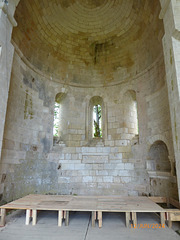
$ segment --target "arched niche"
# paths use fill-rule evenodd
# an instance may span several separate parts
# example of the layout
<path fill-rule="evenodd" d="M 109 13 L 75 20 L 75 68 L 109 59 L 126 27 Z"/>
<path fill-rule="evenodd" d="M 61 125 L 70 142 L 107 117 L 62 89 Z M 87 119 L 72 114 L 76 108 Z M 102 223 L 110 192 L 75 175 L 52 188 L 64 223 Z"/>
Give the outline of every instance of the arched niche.
<path fill-rule="evenodd" d="M 167 146 L 163 141 L 159 140 L 157 141 L 156 141 L 150 146 L 148 154 L 147 167 L 149 178 L 149 194 L 153 196 L 158 196 L 171 197 L 178 198 L 178 194 L 177 181 L 174 169 L 172 172 L 172 166 L 174 166 L 172 163 L 172 159 L 170 158 L 169 153 Z"/>
<path fill-rule="evenodd" d="M 155 171 L 166 172 L 171 172 L 171 164 L 169 158 L 169 152 L 167 147 L 165 143 L 164 142 L 159 140 L 159 141 L 154 142 L 151 146 L 148 153 L 148 157 L 149 167 L 148 165 L 149 170 Z"/>

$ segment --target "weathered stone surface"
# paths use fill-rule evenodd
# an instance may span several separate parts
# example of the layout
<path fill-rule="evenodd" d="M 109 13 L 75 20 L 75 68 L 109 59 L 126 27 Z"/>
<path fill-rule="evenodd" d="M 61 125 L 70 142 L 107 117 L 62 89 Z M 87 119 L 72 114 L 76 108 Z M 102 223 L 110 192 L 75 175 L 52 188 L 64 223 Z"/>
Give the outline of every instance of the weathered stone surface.
<path fill-rule="evenodd" d="M 40 193 L 106 195 L 163 195 L 177 197 L 177 189 L 176 172 L 178 177 L 178 187 L 180 183 L 180 149 L 179 145 L 180 133 L 180 113 L 179 96 L 180 70 L 179 1 L 161 1 L 162 10 L 158 0 L 129 1 L 79 1 L 73 0 L 61 1 L 33 0 L 21 1 L 17 7 L 15 15 L 18 25 L 13 31 L 13 37 L 11 37 L 13 18 L 13 12 L 18 1 L 11 0 L 6 8 L 0 9 L 0 153 L 1 157 L 0 168 L 0 190 L 1 200 L 8 201 L 29 193 Z M 93 116 L 92 103 L 98 102 L 98 98 L 102 106 L 102 138 L 92 138 Z M 57 96 L 62 96 L 61 93 L 65 93 L 59 100 L 61 108 L 59 128 L 59 135 L 55 146 L 53 146 L 53 126 L 54 104 Z M 164 143 L 166 147 L 157 149 L 160 143 Z M 16 49 L 13 57 L 14 48 L 11 43 L 11 38 Z M 8 15 L 5 14 L 8 6 Z"/>
<path fill-rule="evenodd" d="M 106 155 L 83 155 L 82 163 L 93 164 L 93 163 L 97 164 L 102 163 L 107 163 L 108 161 L 108 156 Z"/>

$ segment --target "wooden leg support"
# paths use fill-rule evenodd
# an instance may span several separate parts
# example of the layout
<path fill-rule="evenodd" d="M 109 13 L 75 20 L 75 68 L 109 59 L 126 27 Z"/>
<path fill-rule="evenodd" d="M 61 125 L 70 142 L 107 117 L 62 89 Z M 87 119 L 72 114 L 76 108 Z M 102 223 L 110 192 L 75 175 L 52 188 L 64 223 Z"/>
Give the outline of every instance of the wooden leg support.
<path fill-rule="evenodd" d="M 172 221 L 170 219 L 168 222 L 168 227 L 171 228 L 172 228 Z"/>
<path fill-rule="evenodd" d="M 102 212 L 100 211 L 98 211 L 98 215 L 99 227 L 100 229 L 102 226 Z"/>
<path fill-rule="evenodd" d="M 66 211 L 63 211 L 63 219 L 66 219 Z"/>
<path fill-rule="evenodd" d="M 35 226 L 37 222 L 37 210 L 32 210 L 32 225 Z"/>
<path fill-rule="evenodd" d="M 168 223 L 168 225 L 171 229 L 172 225 L 172 222 L 175 221 L 180 221 L 180 211 L 179 210 L 177 211 L 168 212 L 168 219 L 167 217 Z"/>
<path fill-rule="evenodd" d="M 92 227 L 95 227 L 96 213 L 96 211 L 92 211 Z"/>
<path fill-rule="evenodd" d="M 69 224 L 69 211 L 66 211 L 65 218 L 65 226 L 68 226 Z"/>
<path fill-rule="evenodd" d="M 168 216 L 167 220 L 168 218 L 168 227 L 171 228 L 172 228 L 172 224 L 171 213 L 169 213 L 171 212 L 167 213 L 167 218 Z"/>
<path fill-rule="evenodd" d="M 132 218 L 134 228 L 136 225 L 137 227 L 137 213 L 136 212 L 132 212 Z"/>
<path fill-rule="evenodd" d="M 163 225 L 165 225 L 165 213 L 164 212 L 160 212 L 161 223 L 161 227 Z"/>
<path fill-rule="evenodd" d="M 58 212 L 58 226 L 61 227 L 62 226 L 63 212 L 64 211 L 60 210 Z"/>
<path fill-rule="evenodd" d="M 1 218 L 0 225 L 1 227 L 5 226 L 5 221 L 6 213 L 6 209 L 1 209 Z"/>
<path fill-rule="evenodd" d="M 29 225 L 31 216 L 31 211 L 32 210 L 28 209 L 26 211 L 26 219 L 25 224 L 28 225 Z"/>
<path fill-rule="evenodd" d="M 131 219 L 130 218 L 130 212 L 126 212 L 125 214 L 126 222 L 126 227 L 129 227 L 129 223 Z"/>

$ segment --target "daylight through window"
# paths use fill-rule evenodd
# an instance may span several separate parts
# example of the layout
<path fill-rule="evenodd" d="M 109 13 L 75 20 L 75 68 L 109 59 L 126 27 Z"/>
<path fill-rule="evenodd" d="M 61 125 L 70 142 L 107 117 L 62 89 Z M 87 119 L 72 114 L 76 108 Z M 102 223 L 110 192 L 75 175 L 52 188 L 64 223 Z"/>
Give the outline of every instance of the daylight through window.
<path fill-rule="evenodd" d="M 59 135 L 59 131 L 60 117 L 60 104 L 56 102 L 55 101 L 54 112 L 54 123 L 53 132 L 53 136 L 58 137 Z"/>
<path fill-rule="evenodd" d="M 95 105 L 93 108 L 93 137 L 102 137 L 102 113 L 101 106 L 99 105 Z"/>

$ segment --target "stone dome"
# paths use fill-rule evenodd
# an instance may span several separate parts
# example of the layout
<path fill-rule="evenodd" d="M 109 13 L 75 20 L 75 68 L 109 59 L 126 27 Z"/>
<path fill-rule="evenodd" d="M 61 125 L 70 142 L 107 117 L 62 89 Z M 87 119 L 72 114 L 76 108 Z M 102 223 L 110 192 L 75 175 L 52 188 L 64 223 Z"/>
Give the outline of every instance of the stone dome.
<path fill-rule="evenodd" d="M 163 22 L 159 19 L 160 5 L 158 0 L 57 0 L 28 0 L 20 2 L 16 10 L 15 17 L 18 25 L 13 31 L 13 40 L 22 53 L 24 59 L 28 60 L 34 68 L 39 70 L 53 80 L 58 82 L 76 86 L 91 87 L 113 85 L 131 79 L 152 64 L 162 53 L 162 37 L 164 33 Z"/>

